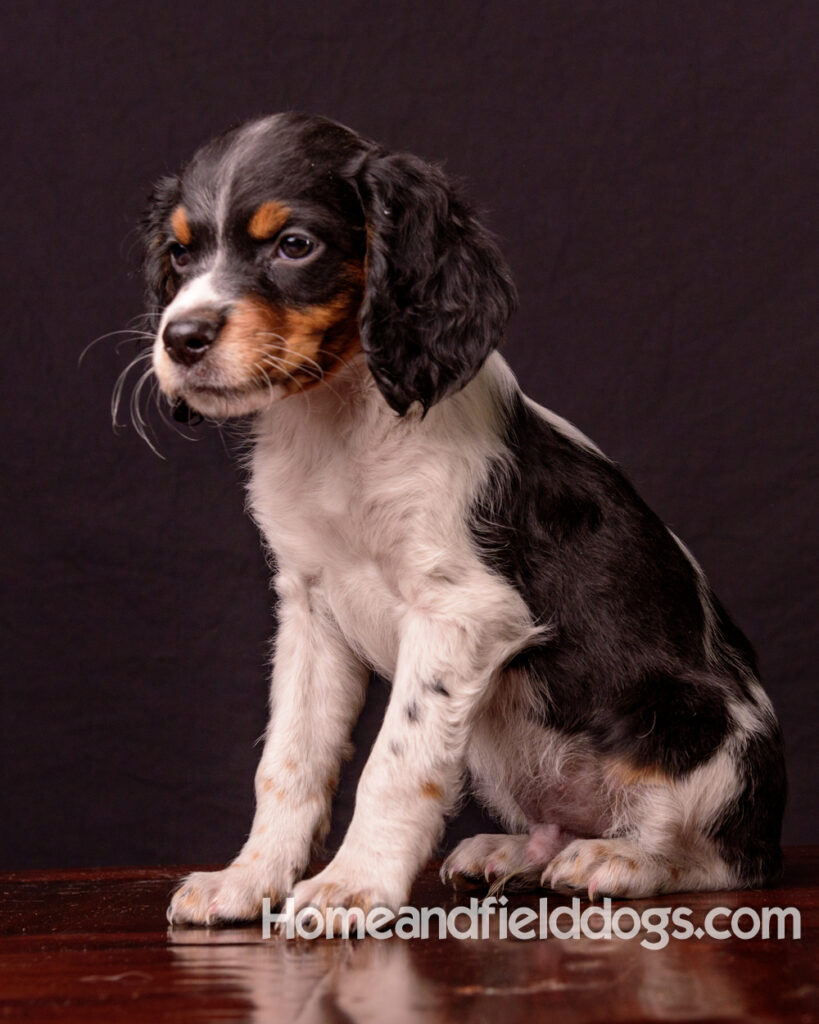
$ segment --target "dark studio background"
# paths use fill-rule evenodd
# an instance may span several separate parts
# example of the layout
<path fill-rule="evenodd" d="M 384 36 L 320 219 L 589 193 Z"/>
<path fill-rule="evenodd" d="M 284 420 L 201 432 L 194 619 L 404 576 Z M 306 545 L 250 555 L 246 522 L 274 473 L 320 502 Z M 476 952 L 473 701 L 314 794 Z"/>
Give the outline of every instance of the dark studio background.
<path fill-rule="evenodd" d="M 575 422 L 625 468 L 647 500 L 696 553 L 721 597 L 754 642 L 787 738 L 791 786 L 785 841 L 819 841 L 814 791 L 819 703 L 814 677 L 817 596 L 816 499 L 817 182 L 819 6 L 812 3 L 633 2 L 423 3 L 143 3 L 88 5 L 49 1 L 3 4 L 1 72 L 6 81 L 2 139 L 4 326 L 2 349 L 2 647 L 0 867 L 226 860 L 239 848 L 251 821 L 253 775 L 266 715 L 268 639 L 273 625 L 267 570 L 254 527 L 243 512 L 242 476 L 230 453 L 236 443 L 205 426 L 192 444 L 155 422 L 159 460 L 129 427 L 112 433 L 108 409 L 113 381 L 137 349 L 113 336 L 77 358 L 94 337 L 123 328 L 142 310 L 135 225 L 152 179 L 179 166 L 197 145 L 236 120 L 289 107 L 325 113 L 395 148 L 412 150 L 464 177 L 511 261 L 522 298 L 505 353 L 530 395 Z M 359 763 L 378 724 L 386 690 L 377 685 L 358 733 Z M 339 797 L 334 836 L 352 812 L 353 771 Z M 475 809 L 452 832 L 474 829 Z"/>

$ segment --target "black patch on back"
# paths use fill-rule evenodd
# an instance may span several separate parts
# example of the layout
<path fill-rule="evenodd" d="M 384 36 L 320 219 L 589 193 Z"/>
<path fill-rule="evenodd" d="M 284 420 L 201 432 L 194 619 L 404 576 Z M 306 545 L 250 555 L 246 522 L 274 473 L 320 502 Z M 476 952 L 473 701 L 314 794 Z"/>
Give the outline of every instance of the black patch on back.
<path fill-rule="evenodd" d="M 539 710 L 543 725 L 589 736 L 600 753 L 627 758 L 636 765 L 657 765 L 673 776 L 685 773 L 708 758 L 718 747 L 729 727 L 722 679 L 718 686 L 706 663 L 703 632 L 705 622 L 694 569 L 663 523 L 646 505 L 616 465 L 562 435 L 518 394 L 510 400 L 505 438 L 511 460 L 496 465 L 489 483 L 474 505 L 471 531 L 484 561 L 518 590 L 538 623 L 552 623 L 555 638 L 520 653 L 511 663 L 540 683 L 544 699 Z"/>

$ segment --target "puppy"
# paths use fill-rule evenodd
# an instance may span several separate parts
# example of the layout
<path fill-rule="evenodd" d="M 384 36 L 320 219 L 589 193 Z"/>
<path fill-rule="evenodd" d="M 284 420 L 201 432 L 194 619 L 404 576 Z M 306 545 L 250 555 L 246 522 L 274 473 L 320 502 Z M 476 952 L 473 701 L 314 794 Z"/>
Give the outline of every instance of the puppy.
<path fill-rule="evenodd" d="M 411 155 L 391 153 L 330 120 L 290 112 L 244 124 L 203 147 L 181 174 L 157 185 L 145 221 L 146 275 L 159 321 L 152 363 L 161 390 L 181 416 L 253 417 L 249 506 L 275 559 L 279 622 L 271 690 L 271 718 L 255 782 L 257 807 L 250 834 L 236 859 L 221 872 L 191 874 L 172 897 L 169 920 L 199 924 L 257 917 L 264 897 L 320 907 L 402 906 L 467 783 L 509 832 L 463 841 L 443 863 L 442 877 L 619 897 L 763 885 L 777 876 L 785 781 L 781 737 L 750 646 L 714 595 L 694 557 L 644 503 L 618 468 L 575 427 L 526 398 L 497 352 L 516 299 L 509 271 L 494 242 L 441 171 Z M 353 822 L 333 860 L 313 878 L 302 880 L 313 846 L 328 829 L 332 796 L 372 669 L 392 680 L 389 708 L 359 783 Z"/>

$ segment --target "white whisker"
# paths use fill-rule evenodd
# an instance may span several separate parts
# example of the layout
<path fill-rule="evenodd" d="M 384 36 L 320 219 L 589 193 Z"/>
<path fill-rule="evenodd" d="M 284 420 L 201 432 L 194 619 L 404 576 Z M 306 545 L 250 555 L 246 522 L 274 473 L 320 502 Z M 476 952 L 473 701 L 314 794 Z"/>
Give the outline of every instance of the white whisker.
<path fill-rule="evenodd" d="M 139 354 L 127 364 L 118 376 L 113 389 L 110 408 L 111 412 L 112 424 L 115 430 L 122 425 L 118 423 L 118 413 L 124 388 L 128 375 L 132 369 L 141 363 L 151 358 L 152 353 L 148 351 Z"/>

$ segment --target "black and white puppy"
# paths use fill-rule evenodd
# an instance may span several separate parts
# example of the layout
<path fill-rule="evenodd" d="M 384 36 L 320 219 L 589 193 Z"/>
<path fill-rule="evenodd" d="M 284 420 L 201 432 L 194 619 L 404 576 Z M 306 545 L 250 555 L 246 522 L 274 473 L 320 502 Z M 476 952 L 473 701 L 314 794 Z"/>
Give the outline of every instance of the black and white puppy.
<path fill-rule="evenodd" d="M 275 558 L 278 620 L 269 727 L 256 778 L 257 807 L 249 837 L 235 860 L 222 871 L 189 875 L 172 898 L 169 920 L 204 924 L 259 915 L 263 897 L 295 896 L 296 907 L 401 906 L 467 782 L 509 831 L 463 841 L 445 861 L 442 875 L 623 897 L 761 885 L 778 875 L 785 782 L 781 738 L 771 705 L 758 681 L 754 652 L 714 595 L 694 557 L 643 502 L 620 470 L 572 425 L 526 398 L 497 352 L 516 298 L 508 270 L 494 242 L 441 171 L 411 155 L 391 153 L 328 119 L 287 113 L 244 124 L 200 149 L 181 175 L 159 182 L 146 219 L 146 274 L 160 319 L 153 354 L 155 376 L 169 401 L 209 418 L 254 417 L 250 507 Z M 324 871 L 301 882 L 314 842 L 327 832 L 333 790 L 373 668 L 393 682 L 387 713 L 359 784 L 354 817 L 342 845 Z"/>

